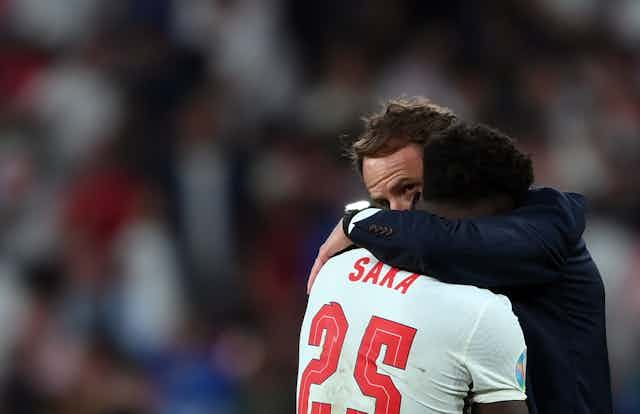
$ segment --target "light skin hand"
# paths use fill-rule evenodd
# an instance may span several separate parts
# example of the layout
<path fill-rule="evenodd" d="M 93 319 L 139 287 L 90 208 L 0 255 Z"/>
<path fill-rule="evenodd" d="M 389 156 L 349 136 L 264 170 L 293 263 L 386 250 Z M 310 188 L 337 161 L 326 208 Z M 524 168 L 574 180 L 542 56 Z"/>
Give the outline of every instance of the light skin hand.
<path fill-rule="evenodd" d="M 309 294 L 316 278 L 323 265 L 335 254 L 348 247 L 353 244 L 351 240 L 347 238 L 345 234 L 344 235 L 342 220 L 340 220 L 325 242 L 320 248 L 316 259 L 309 275 L 307 286 L 307 294 Z"/>

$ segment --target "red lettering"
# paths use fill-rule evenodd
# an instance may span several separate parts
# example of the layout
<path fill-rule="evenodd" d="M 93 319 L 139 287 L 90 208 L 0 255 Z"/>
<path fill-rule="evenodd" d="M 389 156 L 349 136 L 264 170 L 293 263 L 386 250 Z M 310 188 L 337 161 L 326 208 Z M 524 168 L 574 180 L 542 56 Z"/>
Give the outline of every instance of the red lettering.
<path fill-rule="evenodd" d="M 362 280 L 363 284 L 370 280 L 373 280 L 373 284 L 377 284 L 381 271 L 383 267 L 383 263 L 382 262 L 378 262 L 369 272 L 366 277 Z"/>
<path fill-rule="evenodd" d="M 407 291 L 415 281 L 416 280 L 420 277 L 420 275 L 414 273 L 407 277 L 403 280 L 393 289 L 398 290 L 402 289 L 401 290 L 401 294 L 406 294 Z"/>
<path fill-rule="evenodd" d="M 311 384 L 321 385 L 336 372 L 340 356 L 348 328 L 348 322 L 340 304 L 332 302 L 323 306 L 313 318 L 308 344 L 315 347 L 322 346 L 322 350 L 319 358 L 310 360 L 301 377 L 298 404 L 298 414 L 309 414 L 309 402 Z M 331 414 L 331 404 L 311 402 L 311 414 Z"/>
<path fill-rule="evenodd" d="M 379 369 L 378 363 L 402 370 L 406 369 L 410 352 L 417 330 L 411 327 L 373 315 L 367 326 L 359 348 L 355 354 L 356 358 L 353 376 L 364 396 L 375 398 L 375 411 L 370 414 L 400 414 L 402 402 L 402 395 L 389 375 L 385 375 L 386 369 Z M 308 344 L 319 347 L 324 337 L 320 358 L 311 360 L 305 369 L 300 380 L 297 408 L 298 414 L 332 414 L 332 407 L 330 403 L 314 401 L 309 401 L 311 384 L 322 387 L 326 380 L 336 373 L 343 345 L 349 326 L 348 322 L 340 304 L 332 302 L 323 306 L 313 319 Z M 347 407 L 345 414 L 366 414 L 368 413 Z M 338 374 L 344 378 L 349 371 L 345 369 Z M 384 352 L 383 358 L 378 362 L 380 354 Z"/>
<path fill-rule="evenodd" d="M 386 282 L 386 287 L 391 288 L 393 287 L 394 279 L 397 273 L 398 273 L 398 269 L 393 267 L 389 269 L 389 270 L 380 282 L 379 286 L 384 286 Z"/>
<path fill-rule="evenodd" d="M 366 257 L 364 257 L 357 260 L 354 265 L 354 270 L 358 271 L 357 272 L 353 272 L 348 275 L 350 281 L 357 281 L 361 279 L 363 275 L 365 270 L 364 265 L 368 264 L 370 262 L 370 258 Z"/>
<path fill-rule="evenodd" d="M 312 410 L 311 414 L 332 414 L 331 411 L 331 406 L 330 404 L 314 402 L 312 404 Z"/>
<path fill-rule="evenodd" d="M 417 330 L 414 328 L 375 316 L 373 316 L 366 330 L 358 353 L 354 376 L 363 394 L 376 399 L 374 414 L 400 414 L 402 396 L 390 376 L 380 373 L 378 369 L 378 357 L 384 348 L 384 356 L 382 360 L 382 364 L 405 370 L 408 362 L 409 355 Z"/>

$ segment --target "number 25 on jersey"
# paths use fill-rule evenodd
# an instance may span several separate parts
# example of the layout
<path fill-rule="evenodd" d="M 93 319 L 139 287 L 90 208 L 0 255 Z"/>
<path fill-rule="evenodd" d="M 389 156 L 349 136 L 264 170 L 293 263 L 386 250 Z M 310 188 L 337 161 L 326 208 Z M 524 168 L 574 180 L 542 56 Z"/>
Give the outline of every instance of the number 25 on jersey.
<path fill-rule="evenodd" d="M 376 316 L 372 316 L 366 329 L 357 354 L 354 377 L 363 395 L 375 398 L 375 413 L 366 413 L 349 408 L 345 414 L 400 414 L 401 395 L 389 376 L 378 373 L 376 364 L 383 345 L 387 347 L 382 363 L 400 369 L 406 369 L 409 354 L 417 329 Z M 331 412 L 331 404 L 327 402 L 309 402 L 311 384 L 321 385 L 336 372 L 349 324 L 340 304 L 332 302 L 323 306 L 313 318 L 309 338 L 309 346 L 321 346 L 322 336 L 326 332 L 320 357 L 309 362 L 300 379 L 298 402 L 298 414 L 343 414 Z M 311 411 L 308 410 L 311 403 Z"/>

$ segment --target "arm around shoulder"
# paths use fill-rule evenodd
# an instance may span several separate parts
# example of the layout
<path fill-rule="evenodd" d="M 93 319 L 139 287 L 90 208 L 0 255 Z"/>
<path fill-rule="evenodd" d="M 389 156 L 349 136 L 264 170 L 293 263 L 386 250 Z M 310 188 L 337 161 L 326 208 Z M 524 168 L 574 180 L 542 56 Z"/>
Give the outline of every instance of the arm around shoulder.
<path fill-rule="evenodd" d="M 471 284 L 482 287 L 503 287 L 542 284 L 556 281 L 561 275 L 560 268 L 566 261 L 573 247 L 580 239 L 585 228 L 584 211 L 584 198 L 575 194 L 565 194 L 549 188 L 529 191 L 525 205 L 506 214 L 461 220 L 450 220 L 422 211 L 376 211 L 366 210 L 356 216 L 347 228 L 348 236 L 353 242 L 369 250 L 379 259 L 393 266 L 424 274 L 428 274 L 449 283 Z"/>

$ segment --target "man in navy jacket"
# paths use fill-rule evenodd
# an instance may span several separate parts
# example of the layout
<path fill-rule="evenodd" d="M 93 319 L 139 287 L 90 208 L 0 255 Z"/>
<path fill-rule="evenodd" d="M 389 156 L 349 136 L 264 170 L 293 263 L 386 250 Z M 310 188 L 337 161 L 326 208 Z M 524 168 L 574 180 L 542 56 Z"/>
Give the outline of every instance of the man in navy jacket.
<path fill-rule="evenodd" d="M 521 323 L 528 347 L 527 393 L 530 412 L 546 414 L 582 413 L 607 414 L 612 412 L 610 380 L 606 339 L 604 293 L 602 280 L 582 238 L 585 227 L 585 202 L 582 196 L 546 188 L 530 190 L 518 202 L 499 215 L 486 216 L 479 211 L 477 217 L 469 219 L 446 219 L 424 211 L 410 210 L 422 193 L 437 192 L 438 174 L 461 174 L 460 181 L 472 189 L 473 177 L 430 157 L 428 137 L 423 137 L 428 128 L 411 127 L 434 115 L 423 102 L 396 102 L 391 103 L 384 112 L 368 119 L 365 132 L 354 145 L 354 158 L 372 199 L 386 209 L 369 208 L 348 213 L 320 250 L 309 282 L 327 257 L 349 244 L 354 243 L 369 250 L 379 259 L 390 265 L 434 277 L 446 282 L 484 287 L 508 296 Z M 418 167 L 417 156 L 400 157 L 400 149 L 423 144 L 422 165 Z M 475 163 L 473 155 L 461 146 L 459 159 L 466 163 Z M 483 166 L 477 165 L 476 171 L 481 174 Z"/>

